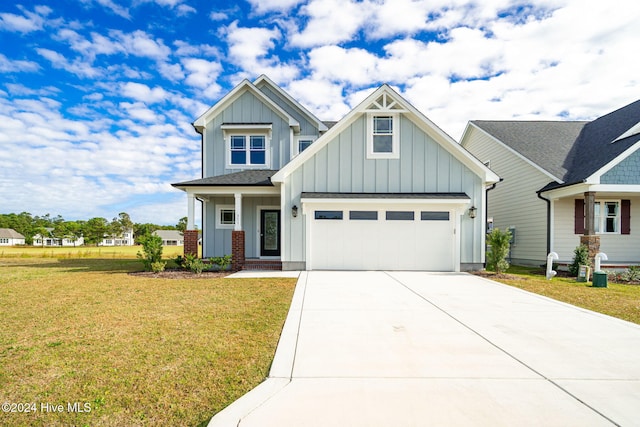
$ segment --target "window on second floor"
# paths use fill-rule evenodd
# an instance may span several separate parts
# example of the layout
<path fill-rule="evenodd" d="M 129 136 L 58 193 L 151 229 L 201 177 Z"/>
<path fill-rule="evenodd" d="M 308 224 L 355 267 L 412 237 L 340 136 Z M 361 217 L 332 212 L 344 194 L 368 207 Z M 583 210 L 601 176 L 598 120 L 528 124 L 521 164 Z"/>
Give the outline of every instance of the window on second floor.
<path fill-rule="evenodd" d="M 310 146 L 318 137 L 312 136 L 301 136 L 294 137 L 293 156 L 298 155 Z"/>
<path fill-rule="evenodd" d="M 378 159 L 395 159 L 399 158 L 399 145 L 398 118 L 398 114 L 369 114 L 368 117 L 367 157 Z"/>
<path fill-rule="evenodd" d="M 230 135 L 230 157 L 229 166 L 243 166 L 252 165 L 267 166 L 267 139 L 266 135 Z"/>

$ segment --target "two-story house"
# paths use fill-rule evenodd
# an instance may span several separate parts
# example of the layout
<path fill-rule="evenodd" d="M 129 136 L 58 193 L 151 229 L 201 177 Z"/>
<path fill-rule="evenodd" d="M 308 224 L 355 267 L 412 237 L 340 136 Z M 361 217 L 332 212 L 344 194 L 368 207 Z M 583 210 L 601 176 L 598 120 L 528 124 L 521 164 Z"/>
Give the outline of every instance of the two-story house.
<path fill-rule="evenodd" d="M 337 123 L 330 128 L 264 75 L 253 82 L 244 80 L 195 121 L 192 125 L 202 137 L 202 179 L 172 184 L 187 193 L 188 228 L 185 233 L 185 253 L 197 254 L 198 232 L 194 229 L 195 199 L 202 201 L 203 258 L 232 254 L 235 269 L 263 260 L 275 260 L 285 270 L 345 269 L 458 271 L 481 267 L 484 261 L 485 187 L 498 181 L 499 177 L 464 149 L 389 86 L 382 85 Z"/>

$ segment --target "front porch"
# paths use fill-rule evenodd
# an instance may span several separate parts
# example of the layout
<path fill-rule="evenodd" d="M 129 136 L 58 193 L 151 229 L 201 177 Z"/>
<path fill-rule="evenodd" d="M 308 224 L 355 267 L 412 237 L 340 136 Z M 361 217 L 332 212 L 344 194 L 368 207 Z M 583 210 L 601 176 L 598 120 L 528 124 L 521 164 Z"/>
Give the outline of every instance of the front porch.
<path fill-rule="evenodd" d="M 283 222 L 280 193 L 280 188 L 273 185 L 269 178 L 276 171 L 266 170 L 252 170 L 178 184 L 174 185 L 187 192 L 188 211 L 184 250 L 184 254 L 197 254 L 198 244 L 197 232 L 195 225 L 196 200 L 202 202 L 202 257 L 206 258 L 232 255 L 232 269 L 236 271 L 244 269 L 262 269 L 277 270 L 282 269 L 281 263 Z"/>

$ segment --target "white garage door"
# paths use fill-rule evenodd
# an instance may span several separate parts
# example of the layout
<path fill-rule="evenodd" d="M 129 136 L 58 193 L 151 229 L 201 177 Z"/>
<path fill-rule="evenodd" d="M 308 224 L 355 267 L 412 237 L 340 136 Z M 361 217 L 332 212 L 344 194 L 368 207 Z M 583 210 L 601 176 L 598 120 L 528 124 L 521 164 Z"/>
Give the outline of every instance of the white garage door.
<path fill-rule="evenodd" d="M 316 206 L 306 211 L 309 218 L 309 269 L 368 270 L 407 270 L 454 271 L 455 249 L 454 218 L 452 210 L 446 210 L 442 207 L 404 206 L 389 208 L 356 205 L 341 207 L 329 206 Z"/>

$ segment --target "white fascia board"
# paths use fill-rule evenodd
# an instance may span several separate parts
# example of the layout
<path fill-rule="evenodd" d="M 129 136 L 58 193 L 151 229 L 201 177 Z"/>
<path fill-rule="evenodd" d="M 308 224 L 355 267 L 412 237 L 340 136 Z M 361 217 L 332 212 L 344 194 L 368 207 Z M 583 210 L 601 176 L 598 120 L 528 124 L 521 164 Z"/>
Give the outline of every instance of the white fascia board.
<path fill-rule="evenodd" d="M 542 193 L 547 198 L 554 200 L 575 196 L 583 196 L 585 192 L 595 192 L 597 198 L 599 193 L 619 193 L 640 194 L 640 185 L 607 184 L 600 184 L 578 183 L 577 184 L 552 190 L 546 191 Z"/>
<path fill-rule="evenodd" d="M 548 171 L 544 169 L 540 166 L 527 158 L 495 137 L 473 123 L 469 122 L 463 134 L 461 141 L 461 145 L 465 145 L 465 140 L 470 126 L 489 137 L 492 140 L 504 148 L 508 151 L 548 177 L 552 180 L 562 184 L 565 182 L 563 180 L 555 176 Z"/>
<path fill-rule="evenodd" d="M 288 122 L 289 126 L 299 129 L 300 125 L 296 120 L 249 81 L 245 79 L 228 93 L 208 110 L 197 119 L 194 121 L 193 125 L 197 130 L 202 131 L 205 127 L 210 118 L 216 115 L 227 107 L 246 91 L 250 91 L 254 95 L 269 106 L 279 115 Z"/>
<path fill-rule="evenodd" d="M 260 186 L 182 186 L 177 188 L 195 196 L 199 198 L 203 197 L 218 196 L 232 196 L 237 193 L 241 193 L 243 195 L 279 195 L 280 191 L 279 186 L 268 187 Z"/>
<path fill-rule="evenodd" d="M 608 172 L 640 148 L 640 142 L 636 142 L 636 143 L 612 160 L 600 169 L 587 178 L 586 181 L 595 184 L 599 184 L 601 176 Z"/>
<path fill-rule="evenodd" d="M 288 100 L 309 118 L 318 125 L 319 131 L 323 132 L 329 130 L 324 123 L 314 115 L 306 108 L 297 101 L 281 88 L 265 75 L 263 74 L 254 81 L 254 85 L 257 87 L 261 82 L 264 82 L 277 91 L 283 97 Z"/>
<path fill-rule="evenodd" d="M 471 203 L 471 199 L 449 199 L 445 198 L 439 199 L 396 198 L 301 198 L 301 203 L 305 204 L 346 204 L 361 205 L 365 204 L 386 205 L 423 205 L 427 204 L 432 205 L 448 205 L 465 206 Z"/>

